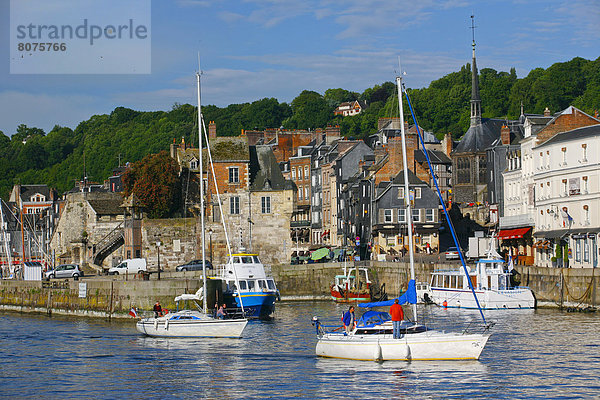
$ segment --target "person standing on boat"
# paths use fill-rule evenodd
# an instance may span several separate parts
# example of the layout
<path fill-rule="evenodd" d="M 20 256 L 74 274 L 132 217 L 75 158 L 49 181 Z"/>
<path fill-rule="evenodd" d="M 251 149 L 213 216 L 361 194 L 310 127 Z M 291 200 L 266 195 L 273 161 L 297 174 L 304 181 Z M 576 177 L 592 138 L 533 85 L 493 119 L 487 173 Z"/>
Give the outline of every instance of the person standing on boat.
<path fill-rule="evenodd" d="M 393 339 L 401 339 L 400 328 L 401 323 L 404 318 L 403 308 L 399 303 L 399 299 L 395 299 L 393 304 L 390 308 L 390 313 L 392 317 L 393 327 Z"/>
<path fill-rule="evenodd" d="M 157 301 L 154 306 L 153 309 L 155 316 L 155 318 L 161 317 L 163 314 L 162 312 L 162 308 L 159 301 Z"/>
<path fill-rule="evenodd" d="M 344 328 L 346 333 L 349 333 L 353 331 L 356 324 L 355 316 L 354 311 L 354 306 L 350 306 L 349 311 L 345 312 L 342 318 L 343 324 L 344 324 Z"/>
<path fill-rule="evenodd" d="M 222 304 L 220 308 L 218 310 L 216 314 L 217 318 L 220 319 L 225 319 L 225 317 L 227 314 L 225 310 L 226 306 L 225 304 Z"/>

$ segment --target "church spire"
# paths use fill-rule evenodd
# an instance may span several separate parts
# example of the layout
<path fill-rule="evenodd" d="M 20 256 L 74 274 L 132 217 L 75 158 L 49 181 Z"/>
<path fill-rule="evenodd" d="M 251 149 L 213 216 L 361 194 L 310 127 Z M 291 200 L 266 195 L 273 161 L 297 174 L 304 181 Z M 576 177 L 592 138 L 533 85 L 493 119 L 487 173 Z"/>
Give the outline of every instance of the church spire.
<path fill-rule="evenodd" d="M 471 127 L 481 125 L 481 102 L 479 93 L 478 74 L 476 63 L 475 49 L 476 43 L 475 45 L 474 33 L 475 29 L 474 20 L 474 15 L 471 15 L 472 25 L 471 23 L 472 35 L 472 78 L 472 94 L 470 104 L 471 102 Z"/>

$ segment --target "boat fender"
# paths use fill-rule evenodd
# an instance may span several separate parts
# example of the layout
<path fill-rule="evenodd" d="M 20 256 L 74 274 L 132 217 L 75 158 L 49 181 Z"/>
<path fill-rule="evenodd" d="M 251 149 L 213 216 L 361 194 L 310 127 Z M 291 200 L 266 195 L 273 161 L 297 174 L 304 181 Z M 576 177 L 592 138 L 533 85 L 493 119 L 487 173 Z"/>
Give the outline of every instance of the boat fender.
<path fill-rule="evenodd" d="M 408 344 L 406 344 L 405 347 L 404 358 L 408 361 L 412 360 L 411 359 L 411 352 L 410 348 Z"/>
<path fill-rule="evenodd" d="M 448 304 L 446 300 L 444 300 L 443 303 L 443 307 L 446 308 L 447 308 Z"/>
<path fill-rule="evenodd" d="M 156 318 L 154 321 L 154 329 L 157 330 L 158 328 L 158 321 Z"/>
<path fill-rule="evenodd" d="M 169 320 L 167 319 L 165 320 L 164 329 L 167 330 L 168 330 Z"/>
<path fill-rule="evenodd" d="M 374 357 L 374 361 L 380 363 L 383 361 L 382 352 L 382 350 L 379 341 L 378 341 L 375 348 Z"/>

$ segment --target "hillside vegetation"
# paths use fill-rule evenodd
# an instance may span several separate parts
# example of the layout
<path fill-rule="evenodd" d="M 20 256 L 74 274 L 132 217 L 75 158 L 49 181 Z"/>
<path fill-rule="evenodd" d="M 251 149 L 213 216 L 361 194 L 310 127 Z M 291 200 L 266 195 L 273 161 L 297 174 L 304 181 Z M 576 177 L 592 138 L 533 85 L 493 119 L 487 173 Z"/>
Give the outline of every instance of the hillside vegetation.
<path fill-rule="evenodd" d="M 96 115 L 80 123 L 75 130 L 57 125 L 48 134 L 40 129 L 22 125 L 9 137 L 0 131 L 0 194 L 5 200 L 14 184 L 45 183 L 63 192 L 73 187 L 75 182 L 87 176 L 89 181 L 103 182 L 120 162 L 135 162 L 147 155 L 168 149 L 170 143 L 181 138 L 197 146 L 195 106 L 175 104 L 171 111 L 141 112 L 118 106 L 110 115 Z M 303 91 L 289 105 L 271 97 L 244 104 L 233 104 L 226 107 L 206 106 L 203 110 L 206 122 L 215 120 L 219 136 L 238 136 L 242 129 L 259 129 L 284 127 L 288 129 L 312 129 L 338 123 L 344 136 L 363 139 L 376 131 L 378 118 L 398 116 L 395 84 L 386 82 L 359 93 L 351 92 L 341 88 L 329 89 L 322 95 L 313 91 Z M 553 113 L 573 105 L 592 115 L 600 107 L 600 57 L 592 62 L 578 57 L 567 62 L 554 64 L 547 69 L 536 68 L 523 78 L 517 78 L 515 70 L 502 73 L 486 67 L 480 70 L 480 88 L 483 116 L 514 119 L 519 116 L 521 102 L 526 113 L 542 113 L 547 106 Z M 439 136 L 449 132 L 457 139 L 468 129 L 471 86 L 470 64 L 433 82 L 427 88 L 408 90 L 421 126 Z M 333 111 L 339 103 L 357 99 L 365 101 L 369 107 L 362 113 L 351 117 L 333 117 Z"/>

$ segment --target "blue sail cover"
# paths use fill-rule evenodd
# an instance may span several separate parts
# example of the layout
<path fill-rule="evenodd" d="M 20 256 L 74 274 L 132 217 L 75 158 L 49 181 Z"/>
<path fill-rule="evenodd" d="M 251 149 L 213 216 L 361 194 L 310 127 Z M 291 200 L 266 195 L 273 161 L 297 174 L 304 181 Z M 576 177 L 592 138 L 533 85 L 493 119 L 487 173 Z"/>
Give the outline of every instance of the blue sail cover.
<path fill-rule="evenodd" d="M 407 304 L 405 303 L 416 304 L 417 302 L 416 287 L 415 280 L 411 279 L 408 284 L 408 290 L 398 298 L 400 304 Z M 359 304 L 359 307 L 366 308 L 376 307 L 383 306 L 390 306 L 394 304 L 395 298 L 387 301 L 367 303 L 363 303 Z"/>

